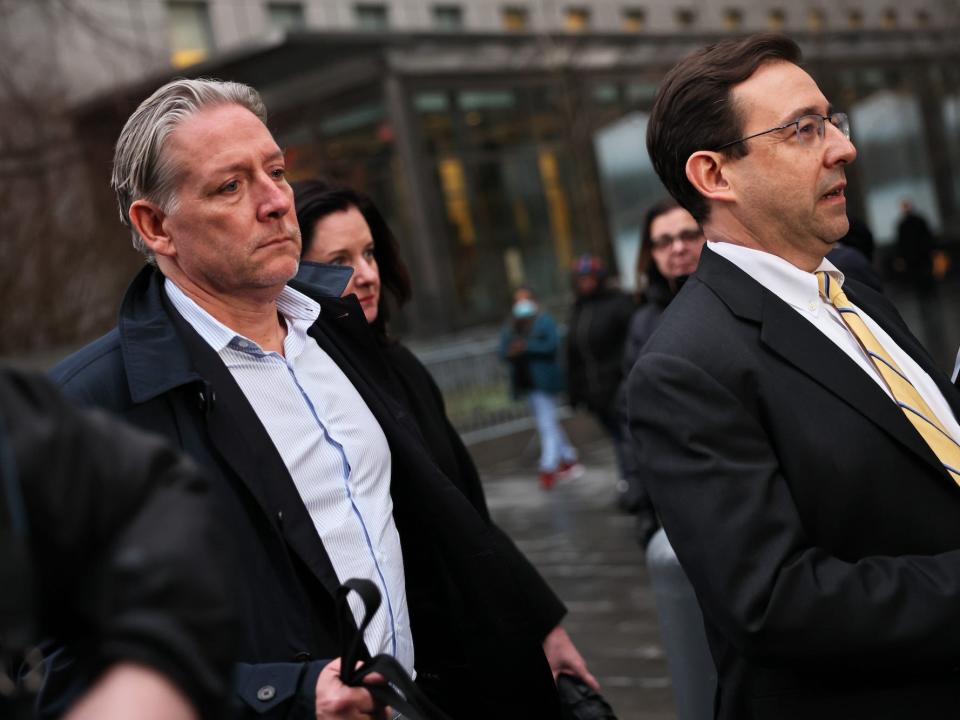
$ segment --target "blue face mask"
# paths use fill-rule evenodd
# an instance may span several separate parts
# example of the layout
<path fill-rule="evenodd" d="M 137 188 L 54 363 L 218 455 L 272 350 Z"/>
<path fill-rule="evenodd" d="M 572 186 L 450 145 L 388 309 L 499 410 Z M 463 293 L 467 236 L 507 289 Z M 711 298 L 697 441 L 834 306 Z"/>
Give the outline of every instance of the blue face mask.
<path fill-rule="evenodd" d="M 537 306 L 534 301 L 527 299 L 518 300 L 513 306 L 512 311 L 514 317 L 518 319 L 523 319 L 533 317 L 537 312 Z"/>

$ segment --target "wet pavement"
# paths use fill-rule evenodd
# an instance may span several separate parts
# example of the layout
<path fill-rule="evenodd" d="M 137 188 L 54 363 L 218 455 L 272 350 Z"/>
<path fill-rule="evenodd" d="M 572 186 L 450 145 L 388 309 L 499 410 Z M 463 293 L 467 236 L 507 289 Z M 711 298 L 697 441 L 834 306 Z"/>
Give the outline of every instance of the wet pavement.
<path fill-rule="evenodd" d="M 528 457 L 482 469 L 489 508 L 500 527 L 509 534 L 556 591 L 570 610 L 564 625 L 603 687 L 603 693 L 621 720 L 675 720 L 671 684 L 658 635 L 653 593 L 643 564 L 641 550 L 633 538 L 633 517 L 619 512 L 614 505 L 615 470 L 612 449 L 604 440 L 579 447 L 586 472 L 580 478 L 562 481 L 550 491 L 542 491 L 537 484 L 535 465 Z"/>

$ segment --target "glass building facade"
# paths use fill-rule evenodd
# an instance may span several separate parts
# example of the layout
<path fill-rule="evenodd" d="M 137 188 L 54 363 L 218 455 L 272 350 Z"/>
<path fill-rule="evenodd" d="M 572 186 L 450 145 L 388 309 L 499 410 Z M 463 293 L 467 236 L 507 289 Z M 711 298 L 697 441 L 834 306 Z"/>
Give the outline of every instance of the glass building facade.
<path fill-rule="evenodd" d="M 500 322 L 516 285 L 529 284 L 550 307 L 570 301 L 568 270 L 575 255 L 588 251 L 605 258 L 626 288 L 632 287 L 641 220 L 648 205 L 665 194 L 646 155 L 645 128 L 659 80 L 678 58 L 715 37 L 602 35 L 583 32 L 550 38 L 522 32 L 496 36 L 462 32 L 454 34 L 371 34 L 291 33 L 270 48 L 199 67 L 196 73 L 249 82 L 262 91 L 271 113 L 271 127 L 286 152 L 292 179 L 321 176 L 349 184 L 371 195 L 392 225 L 414 279 L 414 303 L 397 318 L 399 332 L 420 337 L 453 333 Z M 946 31 L 814 33 L 799 38 L 809 69 L 836 107 L 849 112 L 860 158 L 849 170 L 848 205 L 850 213 L 868 221 L 881 252 L 894 238 L 900 200 L 909 198 L 948 244 L 960 235 L 960 50 Z"/>

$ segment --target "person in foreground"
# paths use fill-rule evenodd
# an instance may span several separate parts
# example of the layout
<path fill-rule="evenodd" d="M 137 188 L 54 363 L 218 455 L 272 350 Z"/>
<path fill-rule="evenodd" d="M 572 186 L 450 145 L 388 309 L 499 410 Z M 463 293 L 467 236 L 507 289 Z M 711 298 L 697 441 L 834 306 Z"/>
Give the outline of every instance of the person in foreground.
<path fill-rule="evenodd" d="M 221 526 L 213 519 L 208 485 L 193 465 L 157 438 L 136 430 L 99 411 L 82 411 L 69 405 L 46 378 L 0 367 L 0 575 L 4 582 L 0 618 L 0 716 L 9 720 L 36 716 L 31 705 L 45 666 L 37 662 L 41 646 L 55 642 L 69 649 L 75 660 L 70 676 L 52 678 L 90 687 L 77 702 L 58 708 L 56 714 L 72 720 L 188 720 L 225 717 L 235 629 L 229 607 L 229 581 L 222 562 L 226 540 Z M 30 673 L 16 672 L 21 659 L 34 668 Z M 15 692 L 8 678 L 20 675 L 20 687 Z"/>
<path fill-rule="evenodd" d="M 292 285 L 307 293 L 338 296 L 356 295 L 390 372 L 380 380 L 383 387 L 390 390 L 413 414 L 426 448 L 444 475 L 451 480 L 510 551 L 507 556 L 517 563 L 516 574 L 531 610 L 531 621 L 543 640 L 543 648 L 555 678 L 560 672 L 577 675 L 595 690 L 600 688 L 560 623 L 567 610 L 535 569 L 491 519 L 477 467 L 447 416 L 442 393 L 426 367 L 400 342 L 386 331 L 391 310 L 401 308 L 413 295 L 409 273 L 401 257 L 398 242 L 377 207 L 364 193 L 318 180 L 307 180 L 293 183 L 297 216 L 303 239 L 302 262 Z"/>
<path fill-rule="evenodd" d="M 836 111 L 800 64 L 800 48 L 784 36 L 767 34 L 717 43 L 691 54 L 667 74 L 654 103 L 646 138 L 653 164 L 668 190 L 702 225 L 707 240 L 698 269 L 671 304 L 629 377 L 629 413 L 649 490 L 664 527 L 697 594 L 718 674 L 717 717 L 732 720 L 813 718 L 938 718 L 960 713 L 960 431 L 956 419 L 960 398 L 887 300 L 870 288 L 847 280 L 823 257 L 846 231 L 845 169 L 856 157 L 846 116 Z"/>
<path fill-rule="evenodd" d="M 177 80 L 163 86 L 137 108 L 122 130 L 116 148 L 112 179 L 122 217 L 148 261 L 123 298 L 117 328 L 61 363 L 52 374 L 75 401 L 103 406 L 138 425 L 164 434 L 205 467 L 211 479 L 215 506 L 230 530 L 235 558 L 228 569 L 236 581 L 234 604 L 241 619 L 234 692 L 240 716 L 328 719 L 389 716 L 364 687 L 348 687 L 340 680 L 336 593 L 345 579 L 358 578 L 374 582 L 384 599 L 364 635 L 369 652 L 393 655 L 430 698 L 455 718 L 559 716 L 557 693 L 541 644 L 514 578 L 516 564 L 469 501 L 435 466 L 407 412 L 369 378 L 380 376 L 382 361 L 356 298 L 317 301 L 287 286 L 299 266 L 301 241 L 282 153 L 265 125 L 266 112 L 258 93 L 246 85 L 206 80 Z M 352 606 L 359 624 L 363 608 Z"/>

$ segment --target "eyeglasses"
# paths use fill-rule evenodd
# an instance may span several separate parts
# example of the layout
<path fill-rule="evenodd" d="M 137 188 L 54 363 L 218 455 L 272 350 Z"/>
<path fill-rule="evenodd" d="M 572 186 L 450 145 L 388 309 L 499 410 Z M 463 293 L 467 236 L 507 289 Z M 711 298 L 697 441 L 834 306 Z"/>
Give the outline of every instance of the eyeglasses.
<path fill-rule="evenodd" d="M 841 132 L 845 138 L 850 139 L 850 132 L 849 119 L 846 113 L 836 112 L 826 116 L 815 114 L 806 115 L 783 125 L 765 130 L 722 145 L 714 149 L 718 151 L 753 138 L 779 131 L 795 126 L 796 137 L 799 145 L 804 146 L 812 146 L 817 144 L 825 137 L 826 125 L 827 121 Z"/>
<path fill-rule="evenodd" d="M 652 250 L 659 250 L 669 248 L 676 240 L 685 243 L 690 243 L 699 240 L 703 237 L 702 229 L 698 228 L 684 229 L 675 235 L 666 234 L 650 238 L 650 242 Z"/>

